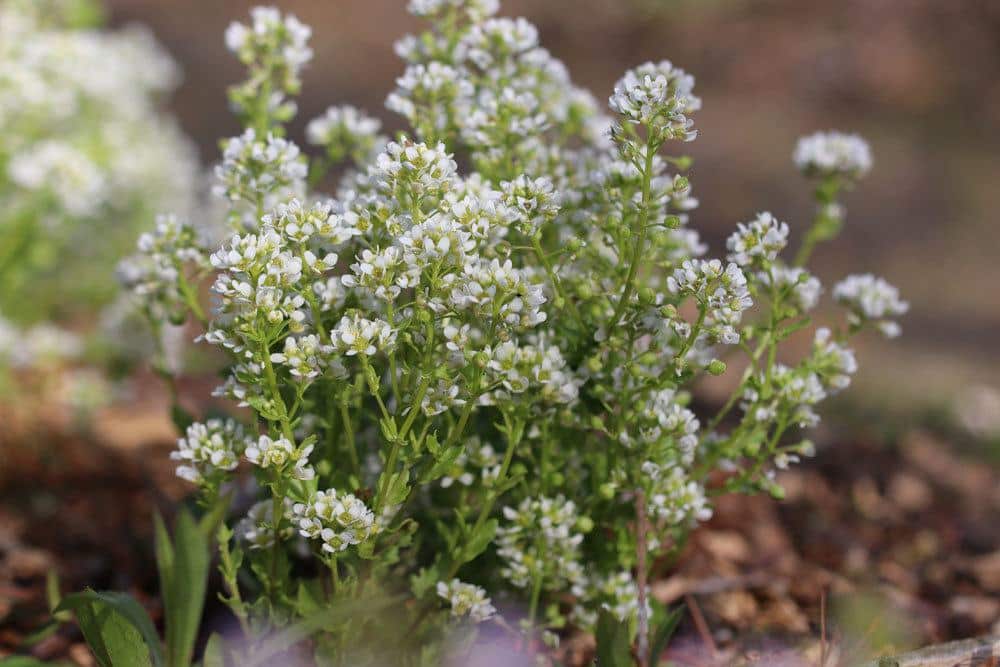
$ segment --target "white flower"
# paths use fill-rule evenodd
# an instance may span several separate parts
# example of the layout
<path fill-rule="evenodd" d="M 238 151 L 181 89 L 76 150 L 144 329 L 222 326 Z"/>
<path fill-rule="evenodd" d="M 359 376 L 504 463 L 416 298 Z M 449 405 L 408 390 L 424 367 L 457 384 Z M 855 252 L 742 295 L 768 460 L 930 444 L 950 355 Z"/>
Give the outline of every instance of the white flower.
<path fill-rule="evenodd" d="M 275 440 L 266 435 L 261 435 L 256 443 L 252 443 L 247 446 L 244 455 L 250 462 L 263 469 L 275 468 L 280 472 L 287 472 L 291 477 L 301 480 L 309 480 L 315 477 L 315 472 L 309 464 L 308 458 L 313 449 L 313 444 L 298 448 L 290 441 L 282 436 Z"/>
<path fill-rule="evenodd" d="M 287 366 L 291 375 L 303 381 L 312 380 L 322 374 L 324 366 L 337 361 L 329 358 L 333 351 L 333 347 L 321 344 L 318 336 L 312 334 L 296 338 L 291 336 L 285 338 L 283 351 L 279 353 L 271 353 L 270 360 L 274 363 Z"/>
<path fill-rule="evenodd" d="M 226 48 L 240 56 L 241 60 L 248 64 L 268 53 L 280 57 L 282 62 L 294 75 L 312 58 L 312 50 L 306 45 L 311 35 L 311 28 L 302 23 L 293 15 L 282 16 L 279 10 L 273 7 L 256 7 L 251 10 L 252 25 L 248 26 L 235 22 L 230 24 L 225 33 Z"/>
<path fill-rule="evenodd" d="M 834 391 L 839 391 L 849 386 L 852 375 L 856 372 L 858 367 L 853 351 L 834 340 L 830 329 L 823 327 L 816 329 L 813 347 L 813 360 L 820 378 L 826 387 Z"/>
<path fill-rule="evenodd" d="M 308 502 L 295 504 L 292 509 L 293 519 L 303 537 L 321 540 L 323 552 L 335 554 L 345 550 L 350 546 L 360 544 L 374 535 L 377 529 L 374 513 L 359 499 L 352 494 L 339 494 L 334 488 L 323 491 L 317 491 Z"/>
<path fill-rule="evenodd" d="M 849 309 L 850 313 L 849 318 L 852 324 L 859 326 L 864 323 L 870 321 L 889 339 L 900 335 L 900 327 L 894 319 L 902 316 L 909 310 L 909 303 L 900 299 L 898 289 L 883 280 L 871 274 L 855 274 L 847 277 L 836 285 L 833 290 L 834 299 Z"/>
<path fill-rule="evenodd" d="M 668 61 L 662 61 L 656 64 L 649 62 L 627 72 L 616 84 L 609 103 L 612 110 L 622 115 L 627 121 L 647 126 L 661 139 L 675 138 L 687 141 L 693 140 L 697 134 L 688 115 L 701 107 L 701 99 L 693 95 L 694 78 Z"/>
<path fill-rule="evenodd" d="M 584 574 L 580 562 L 579 546 L 584 537 L 574 529 L 578 518 L 575 503 L 562 496 L 554 497 L 525 498 L 517 508 L 505 507 L 501 511 L 506 522 L 497 529 L 497 552 L 505 564 L 499 573 L 517 588 L 524 588 L 530 585 L 537 572 L 543 576 L 545 589 L 562 590 L 566 586 L 574 586 L 582 583 Z"/>
<path fill-rule="evenodd" d="M 757 260 L 772 262 L 788 243 L 789 229 L 787 224 L 779 221 L 767 212 L 758 214 L 755 220 L 749 223 L 738 223 L 738 229 L 727 239 L 727 247 L 730 252 L 728 260 L 742 266 L 746 266 Z"/>
<path fill-rule="evenodd" d="M 438 582 L 436 587 L 437 595 L 449 603 L 452 617 L 457 618 L 468 616 L 473 623 L 480 623 L 488 620 L 496 614 L 496 610 L 483 588 L 470 584 L 464 583 L 454 578 L 451 582 Z"/>
<path fill-rule="evenodd" d="M 706 260 L 692 259 L 684 262 L 667 280 L 668 289 L 675 294 L 693 296 L 711 315 L 706 320 L 706 328 L 712 338 L 728 344 L 735 344 L 739 342 L 739 336 L 734 327 L 740 322 L 743 312 L 752 306 L 753 302 L 748 289 L 746 278 L 741 269 L 732 261 L 724 268 L 720 260 Z"/>
<path fill-rule="evenodd" d="M 853 178 L 864 176 L 872 168 L 872 157 L 868 143 L 858 135 L 831 131 L 817 133 L 799 139 L 793 157 L 796 166 L 804 173 L 811 176 L 839 176 Z"/>
<path fill-rule="evenodd" d="M 338 160 L 349 157 L 358 165 L 364 164 L 376 151 L 381 150 L 386 141 L 385 137 L 380 135 L 381 124 L 379 120 L 366 115 L 355 107 L 348 105 L 327 108 L 323 115 L 311 120 L 306 127 L 306 138 L 309 143 L 324 147 L 331 158 Z"/>
<path fill-rule="evenodd" d="M 219 182 L 215 189 L 215 193 L 232 201 L 241 200 L 255 202 L 257 198 L 277 192 L 299 192 L 303 189 L 307 171 L 306 163 L 300 156 L 300 150 L 295 144 L 283 138 L 270 135 L 263 139 L 258 138 L 254 130 L 250 127 L 242 135 L 226 140 L 222 163 L 215 167 L 215 173 Z"/>
<path fill-rule="evenodd" d="M 684 469 L 679 466 L 664 467 L 647 460 L 641 467 L 643 473 L 651 480 L 652 490 L 648 498 L 648 512 L 654 517 L 663 521 L 668 525 L 675 526 L 690 522 L 705 521 L 711 518 L 712 512 L 703 488 L 699 483 L 688 476 Z"/>
<path fill-rule="evenodd" d="M 273 512 L 273 501 L 269 499 L 257 502 L 251 507 L 246 516 L 237 523 L 234 529 L 234 536 L 245 544 L 252 550 L 268 549 L 274 544 L 275 530 Z M 278 537 L 283 541 L 290 539 L 295 533 L 294 526 L 287 524 L 279 526 Z M 291 509 L 291 502 L 287 497 L 284 501 L 284 514 L 287 515 Z M 283 522 L 280 516 L 279 522 Z"/>
<path fill-rule="evenodd" d="M 558 198 L 551 179 L 544 177 L 532 179 L 522 175 L 512 181 L 503 182 L 501 186 L 504 196 L 503 201 L 510 211 L 512 222 L 520 227 L 524 233 L 531 235 L 540 229 L 541 225 L 555 217 L 559 210 Z"/>
<path fill-rule="evenodd" d="M 396 332 L 388 323 L 380 319 L 370 320 L 355 314 L 351 316 L 345 315 L 337 326 L 330 333 L 332 343 L 337 351 L 348 356 L 360 355 L 369 356 L 390 350 L 395 344 Z"/>
<path fill-rule="evenodd" d="M 757 274 L 758 280 L 765 286 L 771 286 L 772 277 L 779 294 L 784 293 L 790 302 L 800 312 L 804 313 L 813 309 L 816 305 L 822 292 L 822 286 L 819 280 L 804 269 L 796 267 L 788 267 L 780 263 L 776 263 L 770 267 L 769 271 L 762 271 Z"/>
<path fill-rule="evenodd" d="M 499 8 L 499 0 L 410 0 L 407 6 L 409 12 L 417 16 L 428 17 L 439 15 L 450 8 L 457 8 L 467 14 L 470 21 L 477 22 L 495 14 Z"/>
<path fill-rule="evenodd" d="M 247 445 L 242 427 L 233 420 L 211 419 L 204 423 L 196 422 L 187 427 L 185 437 L 177 440 L 177 450 L 171 453 L 170 458 L 181 463 L 177 468 L 176 472 L 179 477 L 195 483 L 211 480 L 218 481 L 225 473 L 233 470 L 237 467 L 240 456 Z"/>

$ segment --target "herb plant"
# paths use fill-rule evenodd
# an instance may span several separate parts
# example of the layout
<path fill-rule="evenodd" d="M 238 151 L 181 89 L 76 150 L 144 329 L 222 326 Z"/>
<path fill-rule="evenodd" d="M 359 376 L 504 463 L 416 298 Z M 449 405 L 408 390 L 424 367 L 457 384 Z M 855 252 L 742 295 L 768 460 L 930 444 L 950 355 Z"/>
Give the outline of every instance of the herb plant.
<path fill-rule="evenodd" d="M 210 248 L 195 227 L 164 216 L 124 273 L 155 328 L 191 316 L 230 361 L 217 394 L 247 409 L 242 417 L 187 423 L 175 453 L 178 475 L 197 485 L 203 506 L 242 515 L 222 523 L 216 539 L 225 601 L 241 624 L 245 643 L 228 647 L 233 664 L 260 664 L 260 646 L 303 647 L 320 664 L 357 664 L 397 650 L 396 664 L 436 664 L 446 653 L 467 650 L 475 626 L 497 628 L 543 662 L 558 660 L 559 637 L 574 628 L 602 634 L 599 652 L 620 665 L 631 644 L 641 665 L 678 616 L 652 604 L 647 586 L 653 563 L 680 550 L 689 532 L 712 515 L 711 496 L 728 492 L 781 494 L 773 473 L 814 450 L 800 432 L 817 424 L 816 405 L 848 385 L 857 368 L 848 340 L 869 327 L 892 337 L 907 306 L 889 284 L 870 275 L 847 277 L 831 293 L 848 310 L 845 324 L 816 328 L 810 352 L 794 361 L 779 351 L 788 338 L 808 327 L 823 289 L 806 267 L 814 248 L 838 235 L 844 222 L 842 195 L 872 167 L 868 145 L 858 137 L 826 132 L 801 140 L 794 159 L 816 190 L 817 212 L 793 260 L 784 258 L 793 227 L 766 212 L 737 225 L 721 258 L 711 258 L 689 221 L 696 204 L 681 146 L 696 138 L 694 78 L 666 60 L 626 71 L 609 98 L 610 116 L 538 42 L 537 30 L 524 19 L 496 18 L 496 0 L 412 0 L 409 11 L 430 21 L 427 31 L 395 45 L 406 66 L 386 104 L 410 126 L 390 139 L 380 133 L 380 122 L 351 107 L 334 107 L 308 125 L 309 156 L 287 137 L 302 67 L 310 61 L 309 27 L 273 8 L 255 8 L 249 25 L 233 23 L 225 42 L 248 68 L 248 78 L 228 91 L 244 133 L 224 141 L 214 189 L 226 201 L 230 238 Z M 734 373 L 729 399 L 716 411 L 695 402 L 691 389 L 701 376 Z M 337 605 L 394 600 L 391 613 L 336 615 Z M 253 471 L 253 503 L 242 505 L 236 473 Z M 334 166 L 342 168 L 333 197 L 319 191 Z M 201 299 L 202 284 L 211 284 L 212 307 Z M 456 631 L 466 642 L 439 642 Z"/>

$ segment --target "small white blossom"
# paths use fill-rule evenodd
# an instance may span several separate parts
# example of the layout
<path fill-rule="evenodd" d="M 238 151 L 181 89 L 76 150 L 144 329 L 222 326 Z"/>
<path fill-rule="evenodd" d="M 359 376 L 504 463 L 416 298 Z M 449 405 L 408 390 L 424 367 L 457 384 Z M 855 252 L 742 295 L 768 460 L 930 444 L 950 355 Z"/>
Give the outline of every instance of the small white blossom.
<path fill-rule="evenodd" d="M 322 550 L 327 553 L 336 554 L 346 550 L 349 546 L 361 544 L 374 535 L 377 529 L 374 513 L 359 499 L 352 494 L 340 494 L 335 489 L 319 490 L 307 503 L 296 503 L 292 509 L 293 519 L 303 537 L 321 540 Z"/>
<path fill-rule="evenodd" d="M 697 133 L 692 127 L 693 123 L 687 116 L 700 108 L 701 100 L 693 94 L 694 78 L 668 61 L 662 61 L 656 64 L 649 62 L 627 72 L 616 84 L 609 102 L 611 109 L 620 114 L 628 121 L 645 125 L 661 139 L 676 138 L 688 141 L 693 140 Z"/>
<path fill-rule="evenodd" d="M 496 610 L 483 588 L 470 584 L 464 583 L 454 578 L 451 582 L 438 582 L 436 587 L 437 595 L 448 602 L 451 608 L 451 614 L 453 618 L 460 618 L 466 616 L 474 623 L 481 623 L 490 619 L 496 614 Z"/>
<path fill-rule="evenodd" d="M 872 168 L 872 156 L 868 143 L 858 135 L 831 131 L 817 133 L 799 139 L 793 157 L 796 166 L 805 174 L 825 177 L 834 176 L 857 178 L 865 175 Z"/>
<path fill-rule="evenodd" d="M 233 471 L 237 467 L 240 457 L 247 445 L 242 427 L 233 420 L 211 419 L 204 423 L 196 422 L 187 427 L 185 437 L 177 440 L 177 450 L 171 453 L 170 459 L 180 462 L 176 472 L 179 477 L 191 482 L 218 481 L 225 473 Z"/>
<path fill-rule="evenodd" d="M 291 477 L 301 480 L 308 480 L 315 477 L 315 472 L 309 463 L 309 456 L 313 449 L 313 444 L 298 449 L 291 441 L 283 437 L 273 439 L 267 435 L 261 435 L 257 441 L 248 445 L 245 450 L 244 455 L 251 463 L 263 469 L 276 469 L 280 472 L 286 470 Z"/>
<path fill-rule="evenodd" d="M 369 320 L 356 314 L 352 316 L 345 315 L 335 329 L 330 332 L 331 339 L 336 350 L 342 354 L 349 356 L 359 355 L 370 356 L 374 355 L 380 351 L 387 351 L 395 345 L 396 332 L 384 320 Z"/>
<path fill-rule="evenodd" d="M 738 223 L 738 229 L 727 239 L 727 247 L 730 252 L 728 260 L 742 266 L 746 266 L 757 260 L 770 262 L 776 259 L 779 252 L 788 244 L 789 228 L 787 224 L 779 221 L 767 212 L 758 214 L 755 220 L 749 223 Z"/>
<path fill-rule="evenodd" d="M 241 135 L 227 140 L 222 162 L 214 169 L 218 182 L 215 193 L 232 201 L 241 200 L 255 202 L 257 198 L 277 192 L 298 192 L 302 190 L 308 170 L 297 146 L 286 139 L 269 135 L 263 139 L 259 139 L 251 127 Z"/>
<path fill-rule="evenodd" d="M 834 286 L 833 293 L 834 299 L 849 309 L 850 313 L 849 317 L 852 324 L 859 325 L 871 321 L 888 339 L 900 335 L 900 328 L 895 319 L 905 314 L 909 308 L 909 303 L 900 299 L 898 289 L 883 280 L 871 274 L 857 274 L 849 276 Z"/>
<path fill-rule="evenodd" d="M 234 529 L 234 536 L 253 550 L 268 549 L 274 545 L 275 530 L 273 512 L 273 500 L 263 500 L 254 504 L 247 513 L 236 525 Z M 283 525 L 279 525 L 278 534 L 279 540 L 285 541 L 293 537 L 295 533 L 294 526 L 283 521 L 282 517 L 278 519 Z M 284 512 L 286 516 L 291 509 L 291 501 L 286 498 L 284 502 Z"/>

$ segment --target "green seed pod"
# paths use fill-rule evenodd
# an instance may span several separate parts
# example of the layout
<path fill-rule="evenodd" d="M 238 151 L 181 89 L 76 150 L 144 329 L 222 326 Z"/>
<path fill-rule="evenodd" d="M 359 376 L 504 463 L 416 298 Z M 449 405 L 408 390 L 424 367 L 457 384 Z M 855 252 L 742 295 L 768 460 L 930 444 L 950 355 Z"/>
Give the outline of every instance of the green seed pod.
<path fill-rule="evenodd" d="M 715 376 L 720 376 L 725 373 L 727 366 L 724 362 L 718 359 L 714 359 L 708 364 L 707 371 L 711 374 Z"/>

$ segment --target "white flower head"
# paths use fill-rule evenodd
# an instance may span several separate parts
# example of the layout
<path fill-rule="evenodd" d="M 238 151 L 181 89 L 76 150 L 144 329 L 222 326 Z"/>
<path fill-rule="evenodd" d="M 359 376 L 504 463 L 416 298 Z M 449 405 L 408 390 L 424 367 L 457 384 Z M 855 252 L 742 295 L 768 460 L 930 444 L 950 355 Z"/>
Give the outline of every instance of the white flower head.
<path fill-rule="evenodd" d="M 799 139 L 793 157 L 796 166 L 806 175 L 823 177 L 838 176 L 854 179 L 862 177 L 870 171 L 873 162 L 870 148 L 867 142 L 858 135 L 832 131 L 816 133 Z"/>

